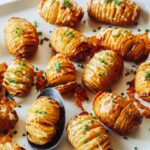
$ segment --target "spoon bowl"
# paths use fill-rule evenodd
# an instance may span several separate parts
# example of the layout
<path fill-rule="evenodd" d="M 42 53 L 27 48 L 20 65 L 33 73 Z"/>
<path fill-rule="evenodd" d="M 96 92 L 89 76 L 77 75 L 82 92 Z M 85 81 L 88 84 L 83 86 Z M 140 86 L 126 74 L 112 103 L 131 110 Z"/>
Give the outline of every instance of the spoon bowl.
<path fill-rule="evenodd" d="M 48 97 L 53 99 L 59 103 L 60 107 L 60 119 L 57 125 L 58 128 L 57 133 L 53 139 L 53 140 L 48 143 L 44 145 L 39 145 L 32 143 L 28 140 L 29 143 L 32 148 L 32 149 L 37 150 L 52 150 L 57 147 L 63 136 L 63 134 L 65 126 L 65 108 L 63 100 L 60 94 L 56 89 L 52 88 L 47 88 L 41 92 L 37 98 L 41 97 L 42 96 L 48 96 Z"/>

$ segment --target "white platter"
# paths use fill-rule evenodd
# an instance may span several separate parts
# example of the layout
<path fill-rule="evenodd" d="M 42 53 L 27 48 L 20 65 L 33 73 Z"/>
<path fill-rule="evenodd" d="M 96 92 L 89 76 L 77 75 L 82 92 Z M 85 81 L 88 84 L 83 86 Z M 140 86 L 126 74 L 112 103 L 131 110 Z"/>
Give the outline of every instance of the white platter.
<path fill-rule="evenodd" d="M 50 33 L 56 26 L 51 25 L 47 23 L 38 15 L 37 10 L 37 6 L 40 0 L 9 0 L 10 3 L 0 3 L 0 63 L 5 61 L 8 65 L 12 62 L 13 58 L 8 52 L 5 47 L 3 31 L 4 26 L 7 22 L 9 18 L 14 17 L 20 17 L 25 18 L 33 23 L 36 20 L 39 24 L 38 31 L 43 31 L 43 37 L 49 37 Z M 139 129 L 132 135 L 128 136 L 128 139 L 124 139 L 123 137 L 118 135 L 110 130 L 109 134 L 111 138 L 111 140 L 114 150 L 134 150 L 136 146 L 140 150 L 150 150 L 150 119 L 146 119 L 144 118 L 143 122 Z M 26 136 L 22 136 L 25 132 L 25 120 L 28 107 L 31 103 L 35 100 L 39 93 L 38 93 L 34 87 L 32 89 L 28 96 L 22 99 L 16 98 L 22 107 L 20 108 L 16 108 L 20 119 L 15 129 L 17 132 L 13 138 L 17 143 L 21 145 L 27 150 L 31 149 L 26 139 Z M 141 6 L 142 12 L 139 23 L 137 26 L 130 28 L 135 33 L 139 31 L 136 29 L 141 29 L 141 33 L 145 31 L 145 29 L 150 29 L 150 0 L 136 0 L 137 4 Z M 51 48 L 49 48 L 49 43 L 45 41 L 43 45 L 39 45 L 38 51 L 35 57 L 31 61 L 34 65 L 40 69 L 45 69 L 49 58 L 54 54 Z M 77 0 L 84 9 L 85 13 L 84 18 L 78 28 L 83 33 L 88 36 L 94 34 L 93 30 L 96 29 L 96 31 L 101 24 L 95 22 L 89 19 L 86 10 L 87 9 L 86 4 L 87 0 Z M 123 75 L 117 83 L 111 87 L 114 90 L 112 91 L 121 94 L 123 91 L 126 94 L 127 87 L 126 82 L 131 80 L 134 78 L 134 74 L 131 73 L 130 75 L 126 76 L 125 75 L 126 72 L 130 72 L 131 69 L 136 70 L 132 66 L 133 63 L 125 63 L 125 66 Z M 80 112 L 80 109 L 75 106 L 73 97 L 63 97 L 65 101 L 67 123 L 70 118 Z M 57 150 L 72 150 L 73 148 L 67 140 L 66 134 L 64 132 L 64 137 L 63 139 L 57 148 Z M 89 101 L 84 103 L 84 107 L 90 112 L 92 112 L 92 101 L 95 95 L 89 92 L 88 91 Z M 78 78 L 80 84 L 82 70 L 77 66 Z M 145 104 L 150 106 L 150 104 L 146 103 Z M 83 21 L 86 20 L 86 23 Z"/>

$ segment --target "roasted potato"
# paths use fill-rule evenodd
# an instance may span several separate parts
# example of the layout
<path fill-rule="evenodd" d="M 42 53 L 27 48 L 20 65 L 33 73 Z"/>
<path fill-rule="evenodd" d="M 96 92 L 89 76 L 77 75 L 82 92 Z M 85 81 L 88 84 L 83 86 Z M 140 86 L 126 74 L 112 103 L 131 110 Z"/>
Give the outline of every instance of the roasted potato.
<path fill-rule="evenodd" d="M 16 112 L 12 106 L 11 107 L 11 102 L 5 102 L 7 103 L 0 102 L 0 132 L 6 131 L 15 127 L 15 126 L 18 121 L 18 117 Z"/>
<path fill-rule="evenodd" d="M 34 81 L 34 69 L 33 65 L 32 65 L 27 61 L 26 60 L 17 58 L 12 63 L 8 68 L 4 74 L 3 85 L 8 92 L 9 94 L 21 97 L 26 96 L 30 90 L 31 87 Z"/>
<path fill-rule="evenodd" d="M 39 145 L 43 145 L 53 140 L 54 136 L 56 135 L 57 129 L 57 124 L 60 118 L 60 105 L 54 100 L 45 96 L 43 97 L 39 97 L 30 107 L 27 115 L 26 124 L 26 130 L 28 133 L 28 140 L 33 143 Z"/>
<path fill-rule="evenodd" d="M 114 81 L 118 80 L 118 79 L 121 75 L 123 71 L 124 64 L 122 58 L 113 51 L 109 50 L 104 50 L 95 54 L 93 57 L 85 67 L 83 71 L 83 75 L 82 80 L 84 85 L 89 89 L 94 92 L 109 90 L 110 86 L 112 85 Z"/>
<path fill-rule="evenodd" d="M 140 14 L 140 9 L 138 5 L 130 0 L 89 0 L 88 7 L 88 13 L 91 18 L 93 18 L 98 21 L 101 22 L 105 23 L 110 24 L 116 25 L 123 26 L 135 25 L 137 22 L 139 18 Z"/>
<path fill-rule="evenodd" d="M 77 4 L 75 0 L 42 0 L 38 8 L 38 11 L 40 15 L 46 22 L 57 25 L 63 26 L 74 27 L 76 24 L 80 22 L 83 17 L 84 13 L 81 7 Z"/>
<path fill-rule="evenodd" d="M 13 142 L 12 141 L 12 137 L 9 137 L 13 135 L 7 135 L 9 134 L 2 136 L 0 136 L 0 150 L 25 150 L 25 149 L 21 147 L 17 144 Z"/>
<path fill-rule="evenodd" d="M 96 96 L 94 101 L 93 104 L 93 108 L 95 115 L 99 118 L 101 122 L 115 131 L 120 134 L 123 135 L 129 134 L 135 131 L 139 126 L 142 122 L 142 116 L 139 111 L 134 104 L 122 97 L 116 94 L 112 93 L 103 92 L 99 92 Z"/>
<path fill-rule="evenodd" d="M 68 138 L 70 142 L 76 150 L 84 150 L 82 149 L 89 150 L 111 150 L 111 144 L 108 136 L 105 130 L 101 124 L 98 119 L 91 115 L 85 112 L 84 112 L 72 119 L 68 124 L 67 128 L 67 132 Z"/>
<path fill-rule="evenodd" d="M 140 61 L 147 57 L 149 53 L 150 47 L 150 41 L 148 38 L 148 37 L 147 33 L 134 35 L 129 31 L 125 29 L 119 28 L 103 28 L 96 34 L 95 38 L 100 42 L 98 42 L 96 43 L 98 47 L 100 46 L 104 49 L 109 49 L 113 50 L 123 56 L 125 60 L 134 61 Z M 93 39 L 95 37 L 90 37 Z"/>
<path fill-rule="evenodd" d="M 150 60 L 149 62 L 145 62 L 143 63 L 138 67 L 135 79 L 135 89 L 139 96 L 141 98 L 146 101 L 150 102 Z"/>
<path fill-rule="evenodd" d="M 14 17 L 10 19 L 4 29 L 4 33 L 5 39 L 6 47 L 10 54 L 11 54 L 16 57 L 23 58 L 31 58 L 36 52 L 38 48 L 39 40 L 38 35 L 36 29 L 31 23 L 24 19 L 20 18 L 14 18 Z"/>
<path fill-rule="evenodd" d="M 76 86 L 76 72 L 75 68 L 73 64 L 68 58 L 66 55 L 60 54 L 58 54 L 54 56 L 49 60 L 47 67 L 46 74 L 46 78 L 49 86 L 53 86 L 63 94 L 68 93 L 70 91 L 75 90 Z"/>
<path fill-rule="evenodd" d="M 81 32 L 75 30 L 71 28 L 65 27 L 59 27 L 54 31 L 52 32 L 50 38 L 50 43 L 53 49 L 58 53 L 67 54 L 72 60 L 81 61 L 85 59 L 88 54 L 89 48 L 88 40 L 84 37 L 84 35 L 80 33 Z"/>

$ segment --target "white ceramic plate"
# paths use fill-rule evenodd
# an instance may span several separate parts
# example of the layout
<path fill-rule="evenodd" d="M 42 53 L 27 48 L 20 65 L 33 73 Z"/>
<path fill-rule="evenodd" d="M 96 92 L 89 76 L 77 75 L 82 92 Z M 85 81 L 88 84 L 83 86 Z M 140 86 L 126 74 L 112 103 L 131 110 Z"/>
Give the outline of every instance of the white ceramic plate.
<path fill-rule="evenodd" d="M 5 47 L 3 31 L 4 26 L 7 22 L 9 18 L 14 17 L 22 17 L 32 22 L 36 20 L 39 24 L 38 31 L 43 31 L 43 37 L 49 37 L 50 33 L 56 26 L 51 25 L 47 23 L 38 15 L 37 10 L 37 6 L 40 0 L 8 0 L 7 2 L 5 1 L 2 2 L 3 5 L 0 4 L 0 63 L 5 61 L 8 65 L 12 62 L 13 58 L 8 52 Z M 109 134 L 111 138 L 112 145 L 115 150 L 132 150 L 136 149 L 136 147 L 140 150 L 150 150 L 150 120 L 144 118 L 143 122 L 139 129 L 133 134 L 127 137 L 129 139 L 124 139 L 123 137 L 118 135 L 110 130 Z M 20 119 L 15 129 L 17 132 L 13 138 L 17 143 L 23 146 L 27 150 L 31 149 L 24 135 L 25 131 L 25 120 L 27 111 L 30 104 L 35 100 L 39 93 L 33 87 L 30 93 L 26 98 L 20 99 L 16 98 L 22 107 L 20 108 L 16 108 Z M 142 12 L 139 23 L 137 26 L 131 28 L 132 31 L 136 33 L 140 28 L 142 33 L 146 29 L 150 29 L 150 0 L 141 0 L 143 1 L 135 0 L 142 9 Z M 34 65 L 40 69 L 45 69 L 49 58 L 53 55 L 53 51 L 49 47 L 49 43 L 44 41 L 44 45 L 39 45 L 38 51 L 36 55 L 31 61 Z M 94 34 L 93 30 L 98 31 L 98 27 L 102 25 L 89 19 L 87 13 L 87 9 L 86 4 L 87 0 L 77 0 L 84 9 L 85 11 L 84 19 L 82 21 L 78 29 L 88 36 Z M 114 85 L 112 86 L 113 92 L 120 94 L 123 92 L 126 94 L 127 87 L 126 82 L 132 80 L 134 77 L 134 73 L 129 73 L 131 74 L 125 77 L 126 72 L 131 72 L 131 69 L 135 70 L 136 68 L 132 67 L 133 63 L 125 63 L 124 73 L 120 80 Z M 79 113 L 80 109 L 75 106 L 73 97 L 64 97 L 66 110 L 66 114 L 67 122 L 73 116 Z M 67 140 L 66 134 L 64 134 L 64 137 L 57 149 L 60 150 L 72 150 L 73 148 Z M 89 101 L 84 103 L 84 107 L 90 112 L 92 111 L 92 101 L 95 95 L 89 92 L 88 91 L 88 96 L 90 97 Z M 78 78 L 80 84 L 82 70 L 77 66 Z M 147 102 L 145 104 L 150 106 Z M 83 21 L 86 20 L 86 23 Z"/>

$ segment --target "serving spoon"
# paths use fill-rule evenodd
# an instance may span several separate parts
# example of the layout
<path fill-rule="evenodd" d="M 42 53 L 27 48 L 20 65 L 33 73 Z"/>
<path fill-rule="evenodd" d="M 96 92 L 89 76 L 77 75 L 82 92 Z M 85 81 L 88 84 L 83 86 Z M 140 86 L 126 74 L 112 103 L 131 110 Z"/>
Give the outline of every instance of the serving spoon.
<path fill-rule="evenodd" d="M 52 141 L 44 145 L 38 145 L 30 142 L 28 138 L 28 141 L 33 150 L 52 150 L 57 147 L 61 140 L 62 139 L 65 126 L 65 108 L 63 100 L 60 94 L 56 89 L 52 88 L 47 88 L 41 92 L 37 98 L 41 97 L 42 96 L 48 96 L 48 97 L 53 99 L 59 103 L 60 107 L 60 120 L 59 120 L 57 133 Z"/>

